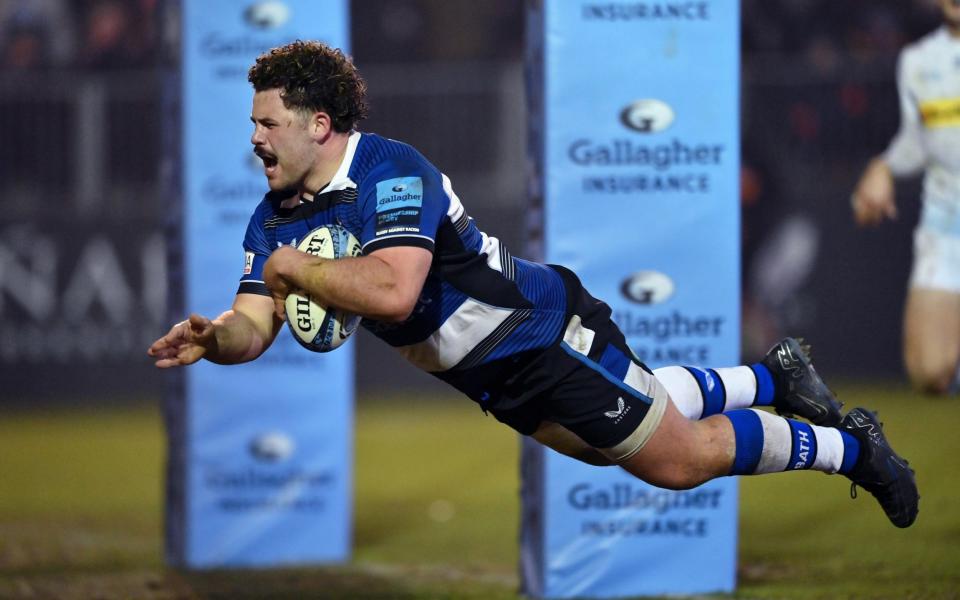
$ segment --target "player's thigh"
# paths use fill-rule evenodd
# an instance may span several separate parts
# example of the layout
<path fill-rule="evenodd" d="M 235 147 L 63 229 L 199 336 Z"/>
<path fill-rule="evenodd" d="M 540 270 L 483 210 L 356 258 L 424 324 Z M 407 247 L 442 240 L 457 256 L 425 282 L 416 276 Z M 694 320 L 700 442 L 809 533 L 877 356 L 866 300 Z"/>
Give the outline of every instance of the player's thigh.
<path fill-rule="evenodd" d="M 913 374 L 932 376 L 945 373 L 945 376 L 951 376 L 960 358 L 960 293 L 936 289 L 928 289 L 913 287 L 908 292 L 904 318 L 904 357 L 909 371 Z"/>
<path fill-rule="evenodd" d="M 597 466 L 609 466 L 614 464 L 611 460 L 587 443 L 572 431 L 560 424 L 552 421 L 542 421 L 532 436 L 538 442 L 560 453 L 585 463 Z"/>
<path fill-rule="evenodd" d="M 536 400 L 542 409 L 542 420 L 560 425 L 616 465 L 640 450 L 656 429 L 669 398 L 665 389 L 647 369 L 630 356 L 630 351 L 619 337 L 606 335 L 611 332 L 599 325 L 592 329 L 595 334 L 589 352 L 582 352 L 563 342 L 549 350 L 546 357 L 551 366 L 564 374 Z M 535 437 L 542 440 L 554 439 L 555 430 L 548 430 Z"/>
<path fill-rule="evenodd" d="M 718 414 L 703 420 L 693 421 L 683 416 L 672 402 L 668 402 L 659 425 L 642 449 L 621 464 L 625 470 L 651 484 L 670 489 L 689 489 L 716 477 L 728 474 L 734 459 L 735 447 L 732 425 L 726 417 Z"/>

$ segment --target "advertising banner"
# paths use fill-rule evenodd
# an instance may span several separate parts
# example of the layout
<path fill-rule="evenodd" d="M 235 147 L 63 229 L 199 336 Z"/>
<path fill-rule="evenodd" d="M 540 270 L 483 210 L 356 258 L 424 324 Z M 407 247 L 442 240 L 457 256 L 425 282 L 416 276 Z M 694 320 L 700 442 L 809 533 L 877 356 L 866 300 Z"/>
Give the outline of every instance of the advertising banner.
<path fill-rule="evenodd" d="M 159 227 L 151 219 L 103 217 L 83 222 L 74 215 L 54 212 L 41 219 L 6 221 L 0 217 L 0 399 L 0 408 L 10 403 L 34 406 L 40 401 L 84 403 L 94 399 L 121 397 L 128 389 L 144 393 L 143 381 L 151 381 L 154 391 L 159 380 L 154 367 L 145 360 L 144 350 L 166 329 L 167 266 L 165 260 L 165 240 Z"/>
<path fill-rule="evenodd" d="M 542 239 L 536 240 L 546 261 L 574 268 L 592 294 L 608 302 L 633 351 L 651 368 L 668 365 L 732 366 L 739 363 L 739 7 L 736 1 L 670 2 L 592 2 L 585 0 L 545 0 L 531 4 L 528 29 L 531 117 L 531 150 L 535 171 L 532 202 L 542 210 Z M 538 597 L 611 597 L 731 591 L 735 585 L 737 511 L 736 479 L 722 478 L 694 490 L 672 491 L 653 488 L 617 469 L 590 467 L 528 442 L 523 453 L 523 518 L 521 570 L 525 592 Z"/>
<path fill-rule="evenodd" d="M 194 568 L 252 566 L 339 561 L 348 558 L 351 536 L 353 349 L 351 344 L 325 355 L 313 354 L 297 345 L 285 328 L 271 348 L 260 359 L 244 365 L 220 366 L 204 361 L 184 369 L 180 393 L 168 402 L 168 424 L 171 438 L 167 522 L 168 559 L 175 564 Z M 182 123 L 180 153 L 183 205 L 177 248 L 182 249 L 182 309 L 214 317 L 230 306 L 244 268 L 243 236 L 251 213 L 268 190 L 259 159 L 252 153 L 250 116 L 253 91 L 245 76 L 258 54 L 296 39 L 318 39 L 347 50 L 348 0 L 270 0 L 239 2 L 231 0 L 183 0 L 182 5 Z"/>

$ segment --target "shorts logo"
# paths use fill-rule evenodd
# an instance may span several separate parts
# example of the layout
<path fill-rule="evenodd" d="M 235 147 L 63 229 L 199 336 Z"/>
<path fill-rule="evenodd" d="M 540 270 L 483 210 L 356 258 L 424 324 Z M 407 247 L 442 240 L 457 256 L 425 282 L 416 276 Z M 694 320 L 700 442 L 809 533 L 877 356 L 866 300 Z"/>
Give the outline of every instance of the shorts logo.
<path fill-rule="evenodd" d="M 630 410 L 631 406 L 626 406 L 624 399 L 622 397 L 618 397 L 617 402 L 617 410 L 604 412 L 605 416 L 613 420 L 618 425 Z"/>
<path fill-rule="evenodd" d="M 248 275 L 252 273 L 253 264 L 254 258 L 254 252 L 245 252 L 245 256 L 243 274 Z"/>

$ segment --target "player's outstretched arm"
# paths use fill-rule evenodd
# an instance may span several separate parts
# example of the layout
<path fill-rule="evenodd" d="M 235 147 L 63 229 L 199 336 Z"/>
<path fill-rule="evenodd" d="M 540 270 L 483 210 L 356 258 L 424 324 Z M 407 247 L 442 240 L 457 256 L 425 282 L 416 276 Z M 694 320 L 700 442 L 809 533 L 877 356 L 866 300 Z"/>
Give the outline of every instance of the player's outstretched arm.
<path fill-rule="evenodd" d="M 234 364 L 254 360 L 268 348 L 279 331 L 282 322 L 274 315 L 273 304 L 271 297 L 249 294 L 238 294 L 232 308 L 213 320 L 198 314 L 191 314 L 189 318 L 173 326 L 168 333 L 153 343 L 146 353 L 157 359 L 155 365 L 160 368 L 191 365 L 202 358 L 220 364 Z"/>
<path fill-rule="evenodd" d="M 893 175 L 887 163 L 881 158 L 874 158 L 867 166 L 858 183 L 851 198 L 854 220 L 859 226 L 870 226 L 879 224 L 885 219 L 895 220 L 897 216 Z"/>

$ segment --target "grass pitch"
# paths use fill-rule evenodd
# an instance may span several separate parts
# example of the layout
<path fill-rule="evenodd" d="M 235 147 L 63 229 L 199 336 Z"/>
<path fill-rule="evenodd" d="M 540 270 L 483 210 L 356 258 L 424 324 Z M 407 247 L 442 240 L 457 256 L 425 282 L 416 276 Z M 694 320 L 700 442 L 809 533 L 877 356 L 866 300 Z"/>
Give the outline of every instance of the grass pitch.
<path fill-rule="evenodd" d="M 0 598 L 124 599 L 267 598 L 447 598 L 504 599 L 517 597 L 518 439 L 507 428 L 482 415 L 472 402 L 453 396 L 448 400 L 425 402 L 400 397 L 361 402 L 357 413 L 355 545 L 354 560 L 344 567 L 190 573 L 165 569 L 162 559 L 162 469 L 164 442 L 158 409 L 147 404 L 124 408 L 49 409 L 0 413 Z M 847 479 L 814 473 L 784 474 L 741 479 L 740 569 L 737 598 L 960 598 L 960 514 L 957 458 L 960 454 L 960 400 L 919 398 L 901 387 L 845 386 L 836 389 L 847 405 L 878 408 L 890 439 L 916 468 L 922 497 L 919 520 L 907 531 L 891 527 L 868 492 L 849 500 Z"/>

